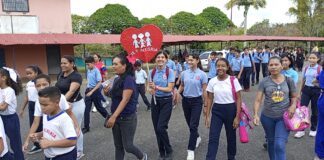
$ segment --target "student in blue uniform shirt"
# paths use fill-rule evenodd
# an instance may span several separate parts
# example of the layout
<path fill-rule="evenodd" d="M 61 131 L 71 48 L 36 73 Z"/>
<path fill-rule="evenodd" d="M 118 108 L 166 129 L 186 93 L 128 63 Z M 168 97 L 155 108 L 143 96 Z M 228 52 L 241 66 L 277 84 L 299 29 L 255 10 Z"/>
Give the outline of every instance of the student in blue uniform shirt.
<path fill-rule="evenodd" d="M 151 106 L 145 94 L 147 78 L 147 76 L 146 72 L 142 69 L 142 65 L 141 62 L 137 61 L 134 65 L 135 69 L 135 77 L 137 89 L 136 99 L 138 100 L 139 95 L 141 95 L 143 101 L 147 107 L 148 112 L 151 108 Z"/>
<path fill-rule="evenodd" d="M 163 50 L 163 52 L 167 54 L 167 58 L 166 65 L 168 67 L 174 71 L 174 75 L 176 75 L 176 67 L 175 62 L 171 60 L 170 53 L 168 50 Z"/>
<path fill-rule="evenodd" d="M 315 159 L 313 160 L 323 160 L 324 158 L 324 96 L 322 93 L 319 98 L 317 103 L 318 109 L 318 117 L 317 134 L 315 140 Z M 317 75 L 317 81 L 314 83 L 319 83 L 316 85 L 318 85 L 322 92 L 323 92 L 324 88 L 324 71 L 321 71 L 319 75 L 318 77 Z M 324 66 L 324 62 L 322 65 L 322 69 Z"/>
<path fill-rule="evenodd" d="M 150 93 L 153 95 L 151 103 L 152 108 L 151 109 L 152 120 L 157 140 L 160 155 L 159 156 L 159 160 L 172 160 L 172 156 L 173 150 L 169 140 L 169 138 L 167 130 L 169 121 L 171 117 L 172 109 L 172 93 L 174 86 L 175 80 L 174 71 L 166 66 L 167 56 L 166 52 L 159 51 L 155 57 L 156 67 L 150 71 L 149 76 L 150 81 L 149 82 Z"/>
<path fill-rule="evenodd" d="M 265 77 L 269 75 L 268 70 L 268 66 L 270 55 L 271 54 L 270 51 L 270 47 L 266 45 L 265 48 L 265 52 L 264 52 L 260 55 L 262 55 L 262 60 L 261 64 L 263 77 Z"/>
<path fill-rule="evenodd" d="M 241 77 L 243 70 L 243 66 L 242 59 L 240 55 L 240 51 L 241 52 L 238 48 L 236 51 L 235 49 L 235 59 L 234 57 L 230 63 L 230 65 L 234 75 L 235 75 L 240 82 L 242 86 Z"/>
<path fill-rule="evenodd" d="M 316 136 L 316 131 L 318 119 L 317 113 L 318 114 L 317 104 L 318 98 L 319 97 L 321 93 L 321 89 L 313 84 L 313 82 L 319 74 L 322 69 L 320 65 L 317 63 L 320 61 L 320 57 L 317 53 L 313 52 L 311 53 L 310 53 L 308 58 L 309 64 L 309 65 L 304 68 L 303 73 L 302 72 L 303 76 L 301 87 L 301 105 L 304 106 L 308 106 L 310 101 L 311 103 L 311 111 L 312 109 L 311 116 L 311 126 L 309 134 L 309 136 L 314 137 Z M 295 134 L 295 138 L 300 138 L 304 136 L 305 135 L 305 131 L 300 131 Z"/>
<path fill-rule="evenodd" d="M 235 54 L 236 48 L 232 47 L 230 48 L 230 52 L 226 54 L 226 59 L 229 61 L 227 62 L 231 62 L 234 57 L 235 59 Z"/>
<path fill-rule="evenodd" d="M 258 84 L 259 82 L 259 77 L 261 65 L 262 58 L 261 56 L 262 52 L 262 48 L 260 47 L 258 47 L 256 53 L 255 51 L 252 55 L 255 65 L 256 70 L 253 74 L 252 72 L 252 87 L 255 83 Z"/>
<path fill-rule="evenodd" d="M 244 89 L 244 91 L 248 92 L 250 88 L 250 80 L 252 72 L 255 72 L 255 66 L 251 55 L 247 47 L 245 47 L 244 50 L 244 52 L 241 57 L 242 57 L 243 67 L 244 67 L 243 70 L 241 77 Z"/>
<path fill-rule="evenodd" d="M 298 79 L 298 74 L 294 69 L 294 64 L 292 58 L 287 54 L 282 54 L 281 59 L 283 67 L 283 69 L 281 73 L 287 77 L 290 77 L 294 82 L 297 87 Z"/>
<path fill-rule="evenodd" d="M 175 63 L 176 68 L 175 69 L 176 73 L 175 78 L 175 84 L 176 82 L 175 87 L 178 88 L 179 88 L 180 84 L 180 78 L 179 78 L 181 74 L 182 70 L 183 72 L 181 64 L 179 62 L 179 58 L 176 56 L 175 55 L 172 59 Z"/>
<path fill-rule="evenodd" d="M 190 131 L 189 142 L 187 150 L 188 154 L 187 155 L 187 160 L 194 160 L 194 150 L 198 147 L 201 140 L 198 131 L 199 122 L 203 104 L 203 98 L 205 101 L 204 106 L 207 106 L 206 100 L 207 98 L 206 92 L 207 82 L 207 77 L 206 73 L 201 70 L 202 68 L 199 57 L 198 55 L 190 55 L 188 60 L 190 69 L 185 71 L 181 74 L 181 85 L 178 92 L 183 93 L 182 105 L 184 113 L 185 118 Z"/>
<path fill-rule="evenodd" d="M 217 53 L 213 51 L 213 52 L 210 53 L 210 61 L 209 59 L 207 69 L 209 70 L 208 77 L 208 81 L 213 78 L 216 77 L 217 72 L 216 69 L 216 55 Z"/>
<path fill-rule="evenodd" d="M 183 64 L 183 69 L 184 71 L 188 69 L 189 69 L 188 60 L 189 56 L 188 53 L 185 57 L 185 62 Z"/>

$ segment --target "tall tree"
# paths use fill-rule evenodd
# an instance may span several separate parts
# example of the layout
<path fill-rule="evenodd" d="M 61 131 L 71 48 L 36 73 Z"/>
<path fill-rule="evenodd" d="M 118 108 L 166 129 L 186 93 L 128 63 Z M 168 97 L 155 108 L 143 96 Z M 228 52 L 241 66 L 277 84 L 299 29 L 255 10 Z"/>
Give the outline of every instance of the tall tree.
<path fill-rule="evenodd" d="M 123 30 L 124 29 L 132 26 L 137 27 L 141 26 L 137 17 L 133 16 L 129 9 L 122 5 L 118 4 L 108 4 L 103 8 L 99 9 L 89 17 L 89 24 L 91 27 L 96 33 L 100 33 L 107 34 L 107 33 L 114 34 L 120 34 Z"/>
<path fill-rule="evenodd" d="M 160 15 L 158 15 L 152 18 L 144 18 L 140 21 L 142 25 L 149 24 L 153 24 L 159 27 L 163 32 L 164 34 L 169 33 L 170 29 L 170 25 L 168 19 L 167 20 L 164 16 Z"/>
<path fill-rule="evenodd" d="M 224 31 L 228 29 L 228 27 L 234 26 L 234 25 L 223 12 L 219 9 L 215 7 L 207 7 L 198 15 L 201 16 L 214 25 L 215 31 L 215 32 Z"/>
<path fill-rule="evenodd" d="M 198 15 L 198 16 L 195 15 L 191 13 L 185 12 L 181 11 L 183 12 L 179 12 L 169 18 L 170 24 L 171 25 L 170 32 L 173 34 L 177 34 L 196 35 L 204 35 L 212 33 L 213 27 L 213 25 L 203 17 Z"/>
<path fill-rule="evenodd" d="M 292 0 L 295 4 L 296 6 L 289 8 L 289 12 L 292 16 L 296 16 L 297 20 L 298 27 L 304 36 L 319 36 L 319 34 L 323 31 L 324 19 L 324 0 Z"/>
<path fill-rule="evenodd" d="M 244 33 L 246 36 L 247 32 L 247 18 L 248 12 L 251 6 L 252 7 L 256 9 L 263 8 L 266 6 L 266 0 L 229 0 L 229 2 L 224 6 L 228 9 L 230 9 L 236 6 L 240 9 L 240 7 L 244 7 Z"/>

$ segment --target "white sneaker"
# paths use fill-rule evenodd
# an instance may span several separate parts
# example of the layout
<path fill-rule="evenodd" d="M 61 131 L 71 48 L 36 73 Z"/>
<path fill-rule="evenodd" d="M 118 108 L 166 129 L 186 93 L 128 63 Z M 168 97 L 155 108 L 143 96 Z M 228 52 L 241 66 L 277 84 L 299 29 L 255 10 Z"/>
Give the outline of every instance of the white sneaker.
<path fill-rule="evenodd" d="M 105 101 L 107 102 L 102 103 L 103 108 L 107 108 L 109 105 L 110 104 L 108 100 Z"/>
<path fill-rule="evenodd" d="M 293 136 L 296 138 L 301 138 L 305 135 L 305 131 L 299 131 Z"/>
<path fill-rule="evenodd" d="M 97 111 L 96 107 L 93 107 L 92 112 L 95 112 L 93 113 L 97 112 Z"/>
<path fill-rule="evenodd" d="M 201 142 L 201 137 L 198 137 L 196 141 L 196 148 L 198 148 Z"/>
<path fill-rule="evenodd" d="M 77 152 L 77 160 L 78 160 L 82 159 L 85 155 L 85 154 L 81 152 Z"/>
<path fill-rule="evenodd" d="M 310 137 L 315 137 L 317 133 L 317 131 L 310 131 L 309 134 Z"/>
<path fill-rule="evenodd" d="M 194 151 L 191 150 L 187 150 L 188 154 L 187 155 L 187 160 L 194 160 Z"/>

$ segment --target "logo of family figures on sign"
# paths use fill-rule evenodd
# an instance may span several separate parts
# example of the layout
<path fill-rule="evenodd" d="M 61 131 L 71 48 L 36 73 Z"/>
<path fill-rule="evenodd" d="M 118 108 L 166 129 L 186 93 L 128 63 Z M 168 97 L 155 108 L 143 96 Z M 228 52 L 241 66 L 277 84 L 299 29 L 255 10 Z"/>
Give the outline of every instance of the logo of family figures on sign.
<path fill-rule="evenodd" d="M 136 58 L 146 62 L 150 61 L 160 49 L 162 44 L 163 35 L 161 31 L 157 26 L 153 25 L 146 25 L 139 29 L 132 27 L 126 29 L 122 32 L 121 37 L 121 43 L 124 49 L 128 52 L 129 56 L 132 56 L 132 58 Z"/>

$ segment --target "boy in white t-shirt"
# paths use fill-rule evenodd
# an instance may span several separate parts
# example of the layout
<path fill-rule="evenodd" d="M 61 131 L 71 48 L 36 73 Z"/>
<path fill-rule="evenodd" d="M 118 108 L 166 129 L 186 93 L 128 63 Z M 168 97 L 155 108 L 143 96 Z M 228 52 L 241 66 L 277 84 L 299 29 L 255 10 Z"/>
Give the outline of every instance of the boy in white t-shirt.
<path fill-rule="evenodd" d="M 35 142 L 39 142 L 40 146 L 44 149 L 45 159 L 48 160 L 54 159 L 57 160 L 77 160 L 77 153 L 75 145 L 77 140 L 77 136 L 72 119 L 69 116 L 65 111 L 60 108 L 60 101 L 61 95 L 60 90 L 56 87 L 47 87 L 39 92 L 39 102 L 41 105 L 41 109 L 44 114 L 43 117 L 43 132 L 35 133 L 30 135 L 30 138 Z"/>
<path fill-rule="evenodd" d="M 12 153 L 9 152 L 8 148 L 7 139 L 6 141 L 6 136 L 3 124 L 2 118 L 0 116 L 0 160 L 4 159 L 5 160 L 13 160 L 13 156 Z"/>

